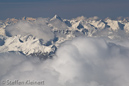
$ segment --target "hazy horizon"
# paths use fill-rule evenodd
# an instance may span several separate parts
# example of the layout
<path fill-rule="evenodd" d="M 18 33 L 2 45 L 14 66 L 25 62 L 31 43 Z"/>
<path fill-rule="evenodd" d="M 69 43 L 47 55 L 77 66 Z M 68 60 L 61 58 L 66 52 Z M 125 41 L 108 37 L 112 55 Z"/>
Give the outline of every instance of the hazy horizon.
<path fill-rule="evenodd" d="M 43 0 L 45 1 L 39 0 L 20 0 L 18 1 L 14 0 L 8 1 L 10 0 L 0 0 L 0 20 L 4 20 L 8 18 L 21 18 L 25 16 L 28 17 L 44 17 L 42 18 L 50 17 L 50 18 L 54 16 L 56 14 L 62 17 L 63 18 L 69 19 L 74 18 L 80 16 L 90 17 L 97 16 L 100 18 L 104 18 L 109 17 L 114 19 L 121 16 L 124 17 L 128 17 L 129 13 L 129 9 L 128 11 L 129 5 L 129 1 L 125 0 L 103 0 L 105 1 L 99 0 L 98 1 L 92 0 L 69 0 L 71 1 L 65 0 L 53 0 L 55 1 L 49 0 Z"/>

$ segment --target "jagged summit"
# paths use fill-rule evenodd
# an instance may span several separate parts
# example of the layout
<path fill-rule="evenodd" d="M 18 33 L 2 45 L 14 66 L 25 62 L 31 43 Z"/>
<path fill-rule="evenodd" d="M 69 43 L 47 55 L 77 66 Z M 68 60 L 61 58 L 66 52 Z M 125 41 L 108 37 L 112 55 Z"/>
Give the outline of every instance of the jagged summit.
<path fill-rule="evenodd" d="M 81 20 L 85 20 L 87 18 L 83 16 L 81 16 L 74 19 L 80 21 Z"/>
<path fill-rule="evenodd" d="M 62 18 L 60 16 L 56 15 L 55 14 L 53 18 L 51 18 L 51 21 L 57 19 L 62 21 Z"/>
<path fill-rule="evenodd" d="M 26 20 L 26 16 L 25 15 L 22 19 L 22 20 Z"/>
<path fill-rule="evenodd" d="M 25 17 L 25 16 L 21 19 L 24 20 L 31 21 L 35 21 L 37 19 L 30 17 Z"/>

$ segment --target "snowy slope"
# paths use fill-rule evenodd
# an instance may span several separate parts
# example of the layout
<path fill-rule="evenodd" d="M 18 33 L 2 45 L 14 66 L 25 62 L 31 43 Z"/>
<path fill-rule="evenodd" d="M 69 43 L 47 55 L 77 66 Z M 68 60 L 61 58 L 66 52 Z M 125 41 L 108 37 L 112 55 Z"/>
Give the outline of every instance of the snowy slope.
<path fill-rule="evenodd" d="M 35 19 L 30 17 L 28 18 L 16 19 L 9 19 L 0 22 L 0 52 L 19 52 L 27 56 L 32 55 L 40 57 L 48 56 L 53 55 L 60 45 L 62 43 L 66 41 L 66 40 L 70 40 L 74 38 L 79 36 L 98 37 L 106 37 L 110 39 L 115 39 L 120 40 L 124 38 L 129 38 L 129 22 L 124 20 L 113 20 L 109 19 L 101 20 L 103 19 L 98 19 L 98 17 L 89 18 L 81 17 L 76 18 L 72 19 L 64 19 L 56 15 L 52 18 L 37 18 Z"/>

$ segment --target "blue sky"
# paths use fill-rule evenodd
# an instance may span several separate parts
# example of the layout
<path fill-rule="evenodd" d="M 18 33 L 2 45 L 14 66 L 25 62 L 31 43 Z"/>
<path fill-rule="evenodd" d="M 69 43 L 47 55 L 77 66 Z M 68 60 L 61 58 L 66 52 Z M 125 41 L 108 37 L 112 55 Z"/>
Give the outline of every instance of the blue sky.
<path fill-rule="evenodd" d="M 82 16 L 82 15 L 86 17 L 99 16 L 97 17 L 103 18 L 107 17 L 116 18 L 120 16 L 127 17 L 129 16 L 129 0 L 0 0 L 0 20 L 2 20 L 8 18 L 22 18 L 23 16 L 36 17 L 51 17 L 55 15 L 56 14 L 62 17 L 63 18 L 73 18 L 78 16 Z"/>

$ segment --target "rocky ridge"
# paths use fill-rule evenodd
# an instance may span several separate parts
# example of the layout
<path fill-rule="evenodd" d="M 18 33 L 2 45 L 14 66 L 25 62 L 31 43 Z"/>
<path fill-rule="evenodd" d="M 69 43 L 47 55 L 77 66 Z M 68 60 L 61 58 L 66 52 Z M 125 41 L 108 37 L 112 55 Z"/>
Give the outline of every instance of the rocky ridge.
<path fill-rule="evenodd" d="M 70 40 L 74 38 L 79 36 L 96 37 L 105 37 L 111 39 L 116 39 L 121 40 L 125 38 L 129 39 L 129 22 L 127 17 L 127 19 L 123 19 L 113 20 L 109 18 L 103 20 L 98 18 L 98 17 L 87 18 L 83 16 L 72 19 L 64 19 L 56 15 L 52 18 L 37 18 L 25 17 L 21 19 L 17 19 L 13 18 L 14 19 L 8 19 L 0 22 L 0 51 L 1 53 L 6 52 L 17 52 L 21 54 L 21 53 L 27 56 L 36 56 L 44 59 L 53 55 L 61 44 L 62 43 L 68 40 Z M 31 25 L 33 25 L 34 29 L 31 30 Z M 20 27 L 19 22 L 22 22 L 22 24 Z M 47 36 L 49 40 L 45 40 L 45 39 Z M 30 28 L 29 31 L 28 33 L 27 28 Z M 16 34 L 15 30 L 16 32 L 17 30 L 18 34 Z M 26 28 L 23 32 L 24 27 Z M 39 35 L 41 36 L 37 36 L 37 34 Z M 41 32 L 42 31 L 42 33 L 38 33 Z M 38 32 L 37 30 L 38 28 Z"/>

